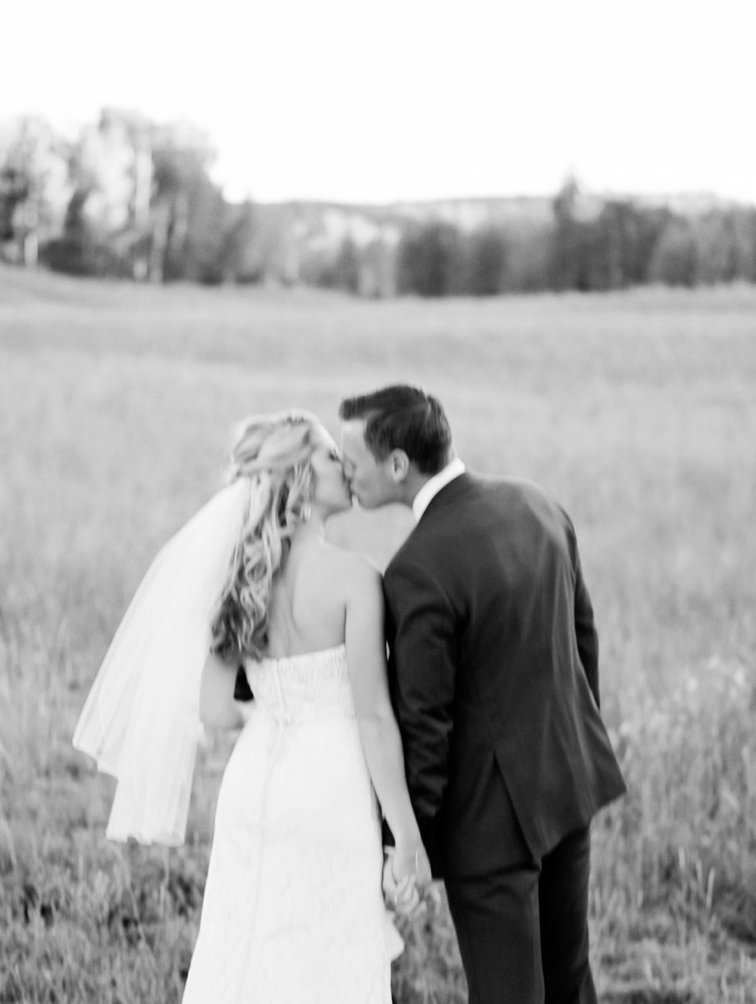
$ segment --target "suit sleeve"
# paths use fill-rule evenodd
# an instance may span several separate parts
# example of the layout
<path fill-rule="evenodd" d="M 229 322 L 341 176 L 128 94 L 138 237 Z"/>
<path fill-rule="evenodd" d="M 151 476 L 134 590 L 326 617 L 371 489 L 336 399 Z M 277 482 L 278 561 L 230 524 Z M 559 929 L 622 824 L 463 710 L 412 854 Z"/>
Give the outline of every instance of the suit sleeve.
<path fill-rule="evenodd" d="M 454 617 L 450 606 L 439 584 L 427 570 L 417 565 L 405 565 L 388 569 L 385 584 L 387 604 L 391 625 L 389 643 L 394 695 L 403 742 L 407 780 L 414 810 L 425 836 L 441 808 L 448 779 L 449 755 L 457 662 L 457 642 Z"/>
<path fill-rule="evenodd" d="M 575 626 L 579 656 L 596 703 L 600 707 L 599 682 L 599 647 L 598 636 L 595 625 L 592 603 L 584 580 L 579 556 L 576 549 L 575 619 Z"/>
<path fill-rule="evenodd" d="M 585 672 L 589 686 L 598 707 L 600 707 L 599 680 L 599 642 L 595 624 L 592 603 L 583 576 L 575 529 L 566 511 L 560 508 L 565 521 L 569 548 L 575 578 L 574 591 L 574 620 L 579 658 Z"/>

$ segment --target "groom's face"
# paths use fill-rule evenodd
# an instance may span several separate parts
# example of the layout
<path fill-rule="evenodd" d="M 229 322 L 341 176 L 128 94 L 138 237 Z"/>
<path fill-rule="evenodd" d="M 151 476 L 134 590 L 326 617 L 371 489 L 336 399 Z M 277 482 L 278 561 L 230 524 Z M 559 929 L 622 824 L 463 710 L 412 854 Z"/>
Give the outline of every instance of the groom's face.
<path fill-rule="evenodd" d="M 356 419 L 347 421 L 342 424 L 341 444 L 345 473 L 353 493 L 363 508 L 374 508 L 397 500 L 397 485 L 392 473 L 391 457 L 382 462 L 374 456 L 364 440 L 365 421 Z"/>

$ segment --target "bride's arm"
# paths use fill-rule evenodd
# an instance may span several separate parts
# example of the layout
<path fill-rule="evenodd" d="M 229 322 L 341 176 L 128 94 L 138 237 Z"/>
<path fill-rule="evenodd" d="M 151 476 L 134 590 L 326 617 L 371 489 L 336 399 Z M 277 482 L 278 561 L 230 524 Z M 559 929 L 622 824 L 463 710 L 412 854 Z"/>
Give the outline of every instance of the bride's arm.
<path fill-rule="evenodd" d="M 372 781 L 384 815 L 395 838 L 394 870 L 397 881 L 416 872 L 419 885 L 423 886 L 430 882 L 430 867 L 410 800 L 405 777 L 403 753 L 399 730 L 390 701 L 386 668 L 383 622 L 383 600 L 380 575 L 373 567 L 358 559 L 352 559 L 347 579 L 346 628 L 346 649 L 359 731 Z"/>
<path fill-rule="evenodd" d="M 202 673 L 200 692 L 200 719 L 205 727 L 212 729 L 228 729 L 241 727 L 244 723 L 245 718 L 240 706 L 234 699 L 234 690 L 237 667 L 224 661 L 217 655 L 210 653 L 207 658 Z"/>

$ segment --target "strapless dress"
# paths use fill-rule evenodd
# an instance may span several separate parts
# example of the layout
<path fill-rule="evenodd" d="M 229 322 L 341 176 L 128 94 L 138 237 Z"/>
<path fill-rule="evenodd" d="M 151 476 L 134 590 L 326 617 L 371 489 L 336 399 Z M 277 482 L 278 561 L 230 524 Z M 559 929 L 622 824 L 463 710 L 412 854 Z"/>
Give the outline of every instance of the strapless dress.
<path fill-rule="evenodd" d="M 226 767 L 219 794 L 209 868 L 199 930 L 182 1004 L 391 1004 L 390 963 L 401 950 L 401 941 L 386 912 L 381 889 L 382 855 L 380 817 L 357 727 L 344 645 L 302 655 L 246 662 L 245 670 L 255 701 Z"/>

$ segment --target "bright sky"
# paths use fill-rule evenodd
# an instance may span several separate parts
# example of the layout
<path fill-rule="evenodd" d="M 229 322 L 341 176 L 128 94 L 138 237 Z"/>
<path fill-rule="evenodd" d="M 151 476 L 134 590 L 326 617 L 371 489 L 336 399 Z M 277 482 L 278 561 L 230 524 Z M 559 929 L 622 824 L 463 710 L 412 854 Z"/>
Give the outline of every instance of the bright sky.
<path fill-rule="evenodd" d="M 756 0 L 0 0 L 0 120 L 24 113 L 38 113 L 60 128 L 95 120 L 102 105 L 136 109 L 159 121 L 188 120 L 207 130 L 219 155 L 213 172 L 230 197 L 274 201 L 295 198 L 380 202 L 407 199 L 553 193 L 570 171 L 594 191 L 651 193 L 704 191 L 756 203 Z"/>

